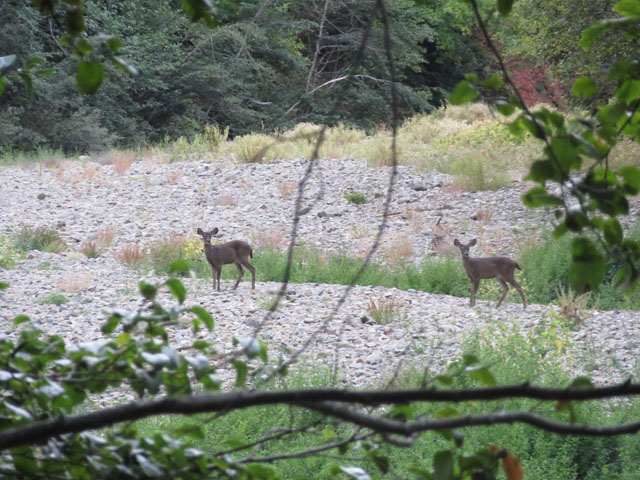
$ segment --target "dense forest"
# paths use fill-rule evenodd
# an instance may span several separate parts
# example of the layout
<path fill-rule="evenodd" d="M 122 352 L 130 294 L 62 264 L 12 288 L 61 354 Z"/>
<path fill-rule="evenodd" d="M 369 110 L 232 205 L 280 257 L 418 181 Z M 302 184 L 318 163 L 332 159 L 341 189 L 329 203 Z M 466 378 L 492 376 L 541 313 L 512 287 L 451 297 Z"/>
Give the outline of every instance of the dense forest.
<path fill-rule="evenodd" d="M 7 76 L 4 92 L 0 99 L 0 148 L 26 150 L 45 148 L 76 152 L 100 151 L 113 147 L 134 147 L 198 133 L 208 124 L 230 129 L 230 136 L 259 131 L 270 132 L 304 122 L 334 125 L 341 124 L 370 130 L 390 122 L 389 103 L 390 81 L 383 45 L 382 27 L 378 19 L 370 19 L 373 0 L 257 0 L 216 2 L 218 26 L 190 23 L 178 2 L 171 0 L 142 0 L 134 2 L 86 0 L 84 37 L 98 47 L 84 55 L 105 64 L 105 80 L 96 95 L 81 95 L 75 85 L 76 56 L 64 41 L 65 15 L 61 12 L 45 17 L 23 0 L 6 0 L 0 6 L 0 55 L 18 55 L 17 67 L 34 57 L 44 58 L 43 68 L 56 68 L 53 76 L 33 77 L 34 98 L 30 101 L 20 76 Z M 612 0 L 583 1 L 563 0 L 557 1 L 517 1 L 508 22 L 493 22 L 495 5 L 488 1 L 480 4 L 528 102 L 541 101 L 567 107 L 571 82 L 581 74 L 597 75 L 604 61 L 620 53 L 611 43 L 603 42 L 587 55 L 578 46 L 578 33 L 588 24 L 611 13 Z M 443 106 L 447 94 L 466 72 L 488 72 L 497 67 L 474 25 L 469 5 L 461 0 L 393 0 L 388 2 L 399 91 L 399 108 L 403 118 Z M 99 41 L 106 35 L 117 37 L 121 44 L 119 54 L 141 72 L 131 77 L 104 60 L 110 53 Z M 359 55 L 364 32 L 370 32 L 365 51 Z"/>

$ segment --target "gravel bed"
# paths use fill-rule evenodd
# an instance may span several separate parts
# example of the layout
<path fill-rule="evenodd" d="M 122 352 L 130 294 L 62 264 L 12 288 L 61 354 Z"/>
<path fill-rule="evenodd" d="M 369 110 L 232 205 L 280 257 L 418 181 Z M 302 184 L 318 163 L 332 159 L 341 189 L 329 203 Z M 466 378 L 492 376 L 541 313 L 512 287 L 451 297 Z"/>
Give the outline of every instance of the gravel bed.
<path fill-rule="evenodd" d="M 0 169 L 0 233 L 11 234 L 23 226 L 58 226 L 70 248 L 60 255 L 33 251 L 14 268 L 0 272 L 0 281 L 9 281 L 10 288 L 0 293 L 0 334 L 15 335 L 11 320 L 16 314 L 26 313 L 38 327 L 74 343 L 100 339 L 100 326 L 113 308 L 137 308 L 141 302 L 136 290 L 141 274 L 115 261 L 114 253 L 125 244 L 145 245 L 171 234 L 193 236 L 197 228 L 220 228 L 220 240 L 245 239 L 255 245 L 287 242 L 291 229 L 297 183 L 310 165 L 304 160 L 285 160 L 269 164 L 240 165 L 223 161 L 164 164 L 137 161 L 122 176 L 111 166 L 85 161 L 65 162 L 56 166 L 7 167 Z M 336 366 L 342 385 L 364 386 L 387 380 L 400 365 L 427 369 L 435 374 L 460 355 L 465 338 L 501 331 L 540 337 L 558 321 L 556 306 L 507 304 L 496 310 L 493 302 L 479 301 L 475 309 L 468 306 L 469 299 L 377 287 L 353 287 L 340 307 L 346 286 L 292 283 L 280 308 L 261 328 L 260 337 L 268 343 L 271 358 L 283 357 L 311 342 L 298 361 L 302 366 Z M 440 255 L 450 248 L 452 239 L 480 239 L 474 255 L 516 254 L 519 247 L 547 228 L 550 215 L 524 208 L 519 196 L 529 187 L 518 180 L 498 191 L 470 193 L 458 190 L 451 177 L 403 166 L 399 170 L 391 207 L 388 228 L 375 258 L 393 263 L 400 254 L 417 263 L 426 255 Z M 369 168 L 363 159 L 321 160 L 312 170 L 302 204 L 298 241 L 324 252 L 363 255 L 371 245 L 382 217 L 390 170 Z M 635 376 L 640 352 L 640 324 L 637 311 L 589 311 L 583 324 L 563 334 L 568 346 L 563 361 L 575 374 L 588 374 L 599 383 L 611 383 Z M 280 286 L 274 283 L 258 283 L 252 292 L 248 272 L 237 291 L 231 291 L 232 281 L 222 281 L 223 292 L 212 292 L 210 279 L 185 279 L 189 304 L 202 305 L 214 315 L 216 331 L 199 335 L 215 342 L 221 355 L 233 352 L 232 338 L 250 335 L 265 316 L 265 309 Z M 81 243 L 101 229 L 111 228 L 117 232 L 113 245 L 95 260 L 79 253 Z M 389 324 L 375 324 L 367 310 L 370 302 L 395 298 L 400 312 Z M 171 329 L 172 339 L 180 350 L 191 341 L 190 323 L 184 322 Z M 38 298 L 53 292 L 61 292 L 71 301 L 60 306 L 38 303 Z M 361 206 L 345 201 L 345 192 L 362 191 L 369 201 Z"/>

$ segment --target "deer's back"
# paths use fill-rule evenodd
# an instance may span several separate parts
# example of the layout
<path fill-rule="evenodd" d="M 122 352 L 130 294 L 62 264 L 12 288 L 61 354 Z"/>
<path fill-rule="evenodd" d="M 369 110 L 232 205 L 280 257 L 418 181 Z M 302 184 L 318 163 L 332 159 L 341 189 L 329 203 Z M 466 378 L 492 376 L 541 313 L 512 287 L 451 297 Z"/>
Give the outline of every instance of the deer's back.
<path fill-rule="evenodd" d="M 484 257 L 480 258 L 470 258 L 463 263 L 466 271 L 469 276 L 477 278 L 483 278 L 506 277 L 513 275 L 514 270 L 519 267 L 516 262 L 507 257 Z"/>

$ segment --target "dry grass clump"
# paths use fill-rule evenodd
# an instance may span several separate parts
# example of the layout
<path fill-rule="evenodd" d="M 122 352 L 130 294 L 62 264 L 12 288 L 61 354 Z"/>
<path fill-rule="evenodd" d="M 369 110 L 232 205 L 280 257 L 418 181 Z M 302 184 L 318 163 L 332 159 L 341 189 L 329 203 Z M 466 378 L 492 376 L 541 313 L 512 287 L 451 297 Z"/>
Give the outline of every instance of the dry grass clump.
<path fill-rule="evenodd" d="M 107 228 L 99 230 L 96 234 L 90 237 L 84 242 L 82 244 L 80 249 L 84 255 L 90 258 L 98 258 L 104 251 L 107 248 L 112 244 L 117 232 L 116 230 L 108 226 Z"/>
<path fill-rule="evenodd" d="M 490 108 L 486 104 L 480 103 L 469 103 L 469 104 L 457 106 L 455 105 L 448 105 L 445 109 L 441 109 L 444 118 L 448 118 L 454 120 L 470 124 L 483 121 L 495 120 L 496 116 L 495 117 Z"/>
<path fill-rule="evenodd" d="M 376 167 L 391 166 L 393 163 L 393 157 L 391 137 L 388 131 L 381 131 L 372 136 L 368 136 L 359 143 L 353 146 L 353 156 L 357 158 L 363 158 L 367 160 L 370 165 Z M 397 152 L 398 156 L 401 153 Z"/>
<path fill-rule="evenodd" d="M 180 183 L 179 182 L 182 177 L 182 168 L 180 167 L 181 168 L 176 168 L 176 169 L 165 172 L 165 178 L 169 184 L 176 185 L 174 184 Z"/>
<path fill-rule="evenodd" d="M 142 247 L 137 243 L 128 245 L 122 247 L 114 253 L 114 257 L 118 262 L 129 266 L 133 266 L 138 264 L 142 262 L 145 258 L 147 254 L 146 248 Z"/>
<path fill-rule="evenodd" d="M 409 224 L 416 233 L 423 231 L 424 216 L 422 212 L 416 208 L 406 203 L 402 211 L 402 217 L 407 220 Z"/>
<path fill-rule="evenodd" d="M 135 160 L 135 153 L 128 153 L 122 152 L 117 154 L 113 158 L 113 166 L 114 170 L 118 175 L 122 176 L 132 165 Z"/>
<path fill-rule="evenodd" d="M 370 299 L 367 311 L 373 320 L 378 324 L 389 324 L 400 316 L 402 312 L 403 303 L 394 296 L 388 299 L 380 298 L 377 302 L 372 298 Z"/>
<path fill-rule="evenodd" d="M 570 289 L 567 292 L 561 285 L 556 291 L 560 308 L 560 314 L 568 320 L 573 322 L 582 323 L 592 315 L 587 311 L 588 305 L 592 292 L 586 292 L 579 295 L 574 292 Z"/>
<path fill-rule="evenodd" d="M 401 267 L 407 265 L 414 253 L 414 247 L 410 237 L 405 234 L 399 234 L 391 238 L 389 244 L 385 250 L 385 255 L 386 257 L 392 265 Z"/>
<path fill-rule="evenodd" d="M 281 181 L 276 183 L 276 187 L 280 195 L 283 199 L 287 200 L 296 189 L 298 184 L 294 181 Z"/>
<path fill-rule="evenodd" d="M 611 152 L 609 156 L 609 164 L 614 170 L 625 166 L 640 166 L 640 143 L 636 142 L 631 139 L 625 137 L 619 141 L 615 147 Z"/>

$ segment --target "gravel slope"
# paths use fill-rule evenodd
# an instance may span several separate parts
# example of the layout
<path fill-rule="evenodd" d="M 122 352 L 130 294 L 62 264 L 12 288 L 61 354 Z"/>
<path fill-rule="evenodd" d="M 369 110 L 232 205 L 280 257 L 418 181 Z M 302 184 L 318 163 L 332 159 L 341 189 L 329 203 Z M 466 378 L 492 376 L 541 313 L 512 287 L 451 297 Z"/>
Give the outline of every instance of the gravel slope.
<path fill-rule="evenodd" d="M 138 307 L 137 284 L 141 275 L 117 262 L 112 254 L 127 243 L 146 244 L 170 234 L 193 235 L 197 227 L 219 227 L 224 241 L 242 237 L 255 245 L 286 242 L 291 228 L 295 185 L 309 166 L 305 161 L 291 160 L 262 165 L 236 165 L 229 162 L 193 162 L 170 165 L 138 162 L 120 176 L 111 165 L 69 161 L 54 167 L 9 167 L 0 169 L 0 233 L 11 234 L 23 225 L 59 226 L 70 249 L 60 255 L 33 251 L 13 269 L 0 272 L 0 279 L 12 285 L 0 294 L 0 333 L 15 335 L 10 319 L 21 312 L 30 316 L 35 324 L 72 342 L 100 339 L 100 326 L 110 309 Z M 472 335 L 493 335 L 504 330 L 537 337 L 544 349 L 545 332 L 557 317 L 552 307 L 534 304 L 525 310 L 518 304 L 507 304 L 497 311 L 491 303 L 480 301 L 476 308 L 468 307 L 468 299 L 373 287 L 354 287 L 338 310 L 345 286 L 296 284 L 289 287 L 284 304 L 262 328 L 260 337 L 269 343 L 272 358 L 294 351 L 313 339 L 301 358 L 302 365 L 338 366 L 341 380 L 350 385 L 366 385 L 389 377 L 400 363 L 429 367 L 434 373 L 459 356 L 464 339 Z M 376 258 L 390 262 L 402 254 L 417 262 L 425 255 L 441 254 L 454 239 L 480 238 L 476 254 L 512 254 L 545 226 L 543 213 L 523 208 L 519 197 L 527 187 L 516 180 L 510 187 L 493 192 L 461 193 L 447 175 L 420 172 L 410 167 L 400 167 L 388 229 Z M 323 251 L 362 255 L 370 246 L 382 215 L 389 169 L 371 169 L 361 160 L 323 160 L 313 170 L 303 204 L 307 212 L 300 218 L 299 241 Z M 604 312 L 591 311 L 581 327 L 561 335 L 567 346 L 564 362 L 577 373 L 589 373 L 597 382 L 608 383 L 636 375 L 640 332 L 637 312 L 620 311 Z M 237 292 L 232 292 L 232 281 L 223 281 L 223 293 L 212 292 L 210 280 L 187 279 L 188 302 L 208 308 L 217 323 L 215 333 L 201 335 L 215 341 L 221 354 L 232 352 L 231 337 L 250 335 L 264 317 L 266 306 L 280 285 L 260 282 L 252 292 L 246 275 Z M 113 246 L 97 259 L 88 259 L 78 251 L 81 242 L 104 227 L 118 231 Z M 395 298 L 401 307 L 399 316 L 386 326 L 373 323 L 366 312 L 370 301 Z M 173 340 L 184 349 L 192 333 L 187 322 L 171 330 Z M 37 303 L 37 298 L 52 292 L 61 292 L 72 301 L 61 306 Z M 358 206 L 345 201 L 344 192 L 362 191 L 370 201 Z"/>

